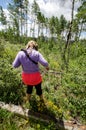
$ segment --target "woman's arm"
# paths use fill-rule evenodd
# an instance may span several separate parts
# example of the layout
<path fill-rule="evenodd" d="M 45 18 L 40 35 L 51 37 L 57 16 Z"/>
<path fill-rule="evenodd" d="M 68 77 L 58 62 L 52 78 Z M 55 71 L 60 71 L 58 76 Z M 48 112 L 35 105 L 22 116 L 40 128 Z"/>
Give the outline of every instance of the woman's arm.
<path fill-rule="evenodd" d="M 39 61 L 38 62 L 42 65 L 48 70 L 49 70 L 49 66 L 47 61 L 45 59 L 41 53 L 39 53 Z"/>
<path fill-rule="evenodd" d="M 20 58 L 20 53 L 18 53 L 14 60 L 12 64 L 13 67 L 16 68 L 20 66 L 21 64 L 20 60 L 19 56 Z"/>

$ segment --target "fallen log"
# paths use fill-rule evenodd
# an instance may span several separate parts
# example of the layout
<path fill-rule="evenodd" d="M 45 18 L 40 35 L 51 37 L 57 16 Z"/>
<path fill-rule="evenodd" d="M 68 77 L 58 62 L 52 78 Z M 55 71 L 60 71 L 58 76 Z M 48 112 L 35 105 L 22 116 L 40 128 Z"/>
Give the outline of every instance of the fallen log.
<path fill-rule="evenodd" d="M 0 108 L 4 109 L 15 114 L 16 115 L 25 119 L 31 118 L 42 121 L 48 123 L 52 120 L 49 116 L 39 113 L 32 111 L 28 109 L 24 108 L 23 107 L 19 105 L 19 106 L 12 104 L 5 104 L 4 102 L 0 102 Z"/>
<path fill-rule="evenodd" d="M 35 120 L 39 120 L 40 121 L 48 124 L 51 123 L 52 120 L 55 124 L 55 126 L 56 130 L 59 130 L 56 128 L 63 128 L 64 125 L 62 123 L 60 119 L 60 121 L 52 116 L 47 115 L 32 111 L 28 109 L 24 108 L 21 106 L 16 105 L 12 104 L 5 104 L 4 102 L 0 102 L 0 108 L 3 109 L 4 109 L 15 114 L 16 115 L 27 120 L 27 119 L 31 118 Z M 66 129 L 61 129 L 64 130 Z"/>
<path fill-rule="evenodd" d="M 50 121 L 53 121 L 53 118 L 47 115 L 35 112 L 28 109 L 21 107 L 23 106 L 19 106 L 12 104 L 5 104 L 5 103 L 0 101 L 0 108 L 3 109 L 7 110 L 7 111 L 11 112 L 20 117 L 25 119 L 32 118 L 36 120 L 39 120 L 46 123 L 50 123 Z M 63 126 L 60 125 L 62 125 L 60 121 L 56 120 L 58 121 L 54 123 L 56 123 L 56 127 L 57 129 L 55 130 L 59 129 L 57 128 L 60 127 L 64 129 L 62 130 L 86 130 L 86 125 L 84 125 L 78 124 L 73 121 L 65 121 L 64 119 L 63 124 Z"/>

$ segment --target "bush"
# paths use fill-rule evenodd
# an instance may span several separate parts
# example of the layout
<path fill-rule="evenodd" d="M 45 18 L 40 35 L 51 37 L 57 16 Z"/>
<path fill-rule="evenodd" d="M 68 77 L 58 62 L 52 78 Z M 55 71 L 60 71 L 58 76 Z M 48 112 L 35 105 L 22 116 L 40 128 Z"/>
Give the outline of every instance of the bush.
<path fill-rule="evenodd" d="M 13 70 L 12 66 L 9 64 L 7 60 L 5 60 L 1 59 L 0 68 L 0 100 L 8 103 L 10 102 L 16 104 L 20 103 L 22 98 L 22 87 L 20 75 L 16 70 Z"/>
<path fill-rule="evenodd" d="M 85 75 L 85 65 L 86 67 L 84 60 L 82 61 L 81 59 L 83 58 L 79 57 L 80 60 L 77 63 L 77 59 L 75 63 L 75 61 L 73 62 L 72 60 L 72 64 L 70 66 L 70 72 L 64 74 L 63 79 L 63 90 L 66 96 L 68 102 L 65 102 L 66 106 L 69 110 L 70 111 L 72 116 L 76 118 L 80 118 L 84 120 L 86 119 L 86 93 L 85 89 L 86 91 Z M 81 67 L 83 63 L 83 67 L 81 69 Z"/>
<path fill-rule="evenodd" d="M 16 47 L 15 46 L 15 51 L 11 49 L 13 47 L 9 46 L 10 45 L 6 43 L 7 44 L 3 44 L 6 42 L 5 41 L 1 41 L 0 44 L 1 45 L 0 48 L 0 53 L 1 51 L 0 56 L 1 56 L 0 61 L 0 101 L 3 101 L 7 103 L 11 102 L 12 103 L 17 104 L 22 102 L 22 96 L 23 90 L 21 80 L 20 71 L 17 70 L 16 72 L 16 70 L 12 68 L 12 63 L 15 56 L 16 51 Z"/>

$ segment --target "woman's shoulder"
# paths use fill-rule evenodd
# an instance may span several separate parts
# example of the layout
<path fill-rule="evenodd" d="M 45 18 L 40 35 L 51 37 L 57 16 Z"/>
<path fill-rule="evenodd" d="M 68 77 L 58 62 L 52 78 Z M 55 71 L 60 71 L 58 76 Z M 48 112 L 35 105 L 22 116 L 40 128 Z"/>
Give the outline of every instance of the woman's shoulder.
<path fill-rule="evenodd" d="M 20 55 L 24 54 L 24 51 L 21 50 L 17 53 Z"/>
<path fill-rule="evenodd" d="M 20 50 L 18 53 L 19 58 L 20 57 L 25 56 L 25 55 L 24 51 Z"/>
<path fill-rule="evenodd" d="M 38 51 L 34 49 L 33 49 L 32 53 L 39 55 L 39 51 Z"/>

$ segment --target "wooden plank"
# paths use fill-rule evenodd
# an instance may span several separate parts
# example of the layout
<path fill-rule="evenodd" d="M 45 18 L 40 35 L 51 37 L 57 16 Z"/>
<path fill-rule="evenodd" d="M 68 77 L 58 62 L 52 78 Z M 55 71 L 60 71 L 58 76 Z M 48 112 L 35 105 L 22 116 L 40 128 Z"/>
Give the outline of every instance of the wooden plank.
<path fill-rule="evenodd" d="M 0 108 L 5 109 L 10 112 L 17 114 L 16 115 L 21 117 L 25 119 L 28 119 L 29 117 L 34 119 L 42 121 L 48 123 L 53 119 L 48 116 L 40 113 L 39 113 L 32 111 L 28 109 L 21 107 L 23 106 L 19 106 L 12 104 L 5 104 L 4 102 L 0 102 Z"/>
<path fill-rule="evenodd" d="M 56 126 L 57 130 L 59 126 L 59 128 L 63 128 L 65 130 L 65 129 L 69 130 L 73 130 L 71 129 L 76 130 L 86 130 L 86 125 L 77 124 L 77 122 L 71 121 L 65 121 L 64 119 L 63 124 L 63 126 L 60 125 L 62 125 L 60 121 L 58 120 L 55 122 L 54 118 L 51 117 L 47 115 L 35 112 L 28 109 L 21 107 L 23 106 L 19 106 L 12 104 L 5 104 L 5 103 L 0 101 L 0 108 L 3 109 L 7 110 L 7 111 L 11 112 L 20 117 L 25 119 L 32 118 L 36 120 L 38 120 L 42 121 L 46 123 L 50 123 L 50 121 L 54 121 L 56 124 Z"/>

